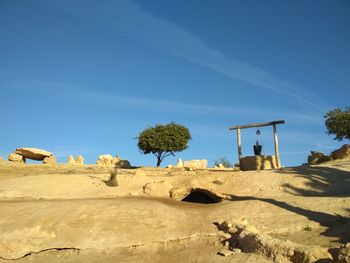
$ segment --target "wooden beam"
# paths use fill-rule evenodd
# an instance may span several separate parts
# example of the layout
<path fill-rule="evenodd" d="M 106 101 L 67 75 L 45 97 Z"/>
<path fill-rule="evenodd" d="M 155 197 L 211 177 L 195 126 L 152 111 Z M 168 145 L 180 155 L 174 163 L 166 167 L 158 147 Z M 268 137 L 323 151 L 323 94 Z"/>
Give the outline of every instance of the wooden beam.
<path fill-rule="evenodd" d="M 242 157 L 242 153 L 241 142 L 241 138 L 240 129 L 237 129 L 237 140 L 238 154 L 239 162 Z"/>
<path fill-rule="evenodd" d="M 277 129 L 275 123 L 273 126 L 274 141 L 275 155 L 277 167 L 280 168 L 280 161 L 278 148 L 278 144 Z"/>
<path fill-rule="evenodd" d="M 230 127 L 229 130 L 243 129 L 247 128 L 258 127 L 274 125 L 280 124 L 284 124 L 286 122 L 283 120 L 278 120 L 276 121 L 267 122 L 263 123 L 259 123 L 243 125 Z"/>

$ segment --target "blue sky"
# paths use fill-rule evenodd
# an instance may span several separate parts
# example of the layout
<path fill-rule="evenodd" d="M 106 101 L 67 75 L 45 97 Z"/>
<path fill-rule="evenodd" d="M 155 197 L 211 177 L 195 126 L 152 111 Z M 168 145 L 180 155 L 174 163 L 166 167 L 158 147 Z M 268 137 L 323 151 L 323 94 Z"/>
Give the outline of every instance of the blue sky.
<path fill-rule="evenodd" d="M 37 147 L 52 151 L 64 163 L 70 154 L 82 154 L 88 163 L 94 163 L 99 154 L 113 154 L 129 160 L 135 165 L 156 165 L 155 156 L 139 154 L 135 138 L 144 128 L 160 123 L 176 122 L 189 128 L 193 138 L 187 150 L 165 160 L 163 164 L 176 163 L 177 159 L 207 159 L 211 165 L 216 159 L 226 156 L 231 162 L 237 162 L 236 134 L 228 130 L 229 126 L 283 119 L 287 124 L 278 126 L 282 165 L 288 166 L 305 163 L 309 150 L 328 152 L 342 145 L 326 134 L 323 116 L 329 109 L 348 107 L 350 91 L 350 1 L 253 1 L 209 0 L 145 1 L 130 0 L 118 1 L 76 0 L 72 1 L 30 0 L 1 0 L 0 5 L 0 79 L 1 103 L 0 156 L 5 157 L 17 147 Z M 252 155 L 256 137 L 253 128 L 242 133 L 243 155 Z M 263 127 L 262 137 L 265 154 L 273 154 L 272 127 Z"/>

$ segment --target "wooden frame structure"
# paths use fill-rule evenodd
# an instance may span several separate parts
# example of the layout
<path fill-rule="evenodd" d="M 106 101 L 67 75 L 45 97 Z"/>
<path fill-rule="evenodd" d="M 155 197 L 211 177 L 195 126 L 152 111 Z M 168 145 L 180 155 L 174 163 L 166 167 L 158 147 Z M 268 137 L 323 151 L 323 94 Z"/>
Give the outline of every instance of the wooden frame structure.
<path fill-rule="evenodd" d="M 278 167 L 280 167 L 280 161 L 278 147 L 278 143 L 277 130 L 276 125 L 280 124 L 284 124 L 286 122 L 283 120 L 278 120 L 276 121 L 267 122 L 263 123 L 259 123 L 243 125 L 230 127 L 229 130 L 237 130 L 237 141 L 238 153 L 239 161 L 241 160 L 242 156 L 241 137 L 241 129 L 252 128 L 254 127 L 273 126 L 274 144 L 276 162 Z"/>

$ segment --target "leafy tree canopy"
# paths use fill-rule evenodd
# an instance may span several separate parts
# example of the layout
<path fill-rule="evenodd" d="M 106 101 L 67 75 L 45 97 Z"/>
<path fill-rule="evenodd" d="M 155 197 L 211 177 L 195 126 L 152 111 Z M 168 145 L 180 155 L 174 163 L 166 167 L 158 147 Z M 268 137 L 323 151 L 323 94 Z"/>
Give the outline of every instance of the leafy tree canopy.
<path fill-rule="evenodd" d="M 141 153 L 146 154 L 153 153 L 157 158 L 157 165 L 159 167 L 164 158 L 171 155 L 174 156 L 174 153 L 185 150 L 188 146 L 187 147 L 188 142 L 191 138 L 189 130 L 185 127 L 181 125 L 174 123 L 169 123 L 171 124 L 161 125 L 159 124 L 153 127 L 147 128 L 139 134 L 138 139 L 138 147 Z"/>
<path fill-rule="evenodd" d="M 350 141 L 350 107 L 348 107 L 343 111 L 338 108 L 328 111 L 326 115 L 324 117 L 326 118 L 325 122 L 328 132 L 329 135 L 334 134 L 336 137 L 333 139 L 340 141 L 344 139 L 349 139 Z"/>

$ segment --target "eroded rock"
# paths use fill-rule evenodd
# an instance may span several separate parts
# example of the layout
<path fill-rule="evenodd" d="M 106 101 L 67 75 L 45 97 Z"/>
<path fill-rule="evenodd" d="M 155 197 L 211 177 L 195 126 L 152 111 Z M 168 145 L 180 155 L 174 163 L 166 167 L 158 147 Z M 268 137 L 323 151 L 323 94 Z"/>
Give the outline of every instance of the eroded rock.
<path fill-rule="evenodd" d="M 25 162 L 25 158 L 21 155 L 14 153 L 12 153 L 8 155 L 8 160 L 14 162 L 24 163 Z"/>
<path fill-rule="evenodd" d="M 287 261 L 295 263 L 301 263 L 316 262 L 320 260 L 329 260 L 333 258 L 329 253 L 326 247 L 300 245 L 287 240 L 281 240 L 259 232 L 255 227 L 251 226 L 244 222 L 226 221 L 225 222 L 218 224 L 218 229 L 231 234 L 231 247 L 237 246 L 242 252 L 259 254 L 270 258 L 275 261 Z"/>
<path fill-rule="evenodd" d="M 204 159 L 200 160 L 195 160 L 185 161 L 183 166 L 186 168 L 190 169 L 191 170 L 202 169 L 206 169 L 208 166 L 208 161 Z"/>
<path fill-rule="evenodd" d="M 56 157 L 52 155 L 53 156 L 47 157 L 46 156 L 43 160 L 43 163 L 46 164 L 56 164 L 57 162 L 57 161 Z"/>
<path fill-rule="evenodd" d="M 45 157 L 49 157 L 53 155 L 54 154 L 50 152 L 42 149 L 34 148 L 17 148 L 15 152 L 15 153 L 20 155 L 24 157 L 26 159 L 30 159 L 40 161 L 44 160 Z"/>
<path fill-rule="evenodd" d="M 334 159 L 339 159 L 350 158 L 350 144 L 344 144 L 342 147 L 336 150 L 331 153 L 331 157 Z"/>
<path fill-rule="evenodd" d="M 81 155 L 80 155 L 75 159 L 77 160 L 75 160 L 77 164 L 79 164 L 83 165 L 84 163 L 84 157 Z"/>
<path fill-rule="evenodd" d="M 144 193 L 147 195 L 155 197 L 168 197 L 170 196 L 170 192 L 169 192 L 172 187 L 173 186 L 169 183 L 165 181 L 159 181 L 161 182 L 157 182 L 147 183 L 143 188 Z"/>
<path fill-rule="evenodd" d="M 76 164 L 76 160 L 75 160 L 73 155 L 69 155 L 68 160 L 68 162 L 66 163 L 71 164 Z"/>
<path fill-rule="evenodd" d="M 326 156 L 324 153 L 315 151 L 311 151 L 309 156 L 308 157 L 308 163 L 312 165 L 318 164 L 329 161 L 332 159 L 330 156 Z"/>

